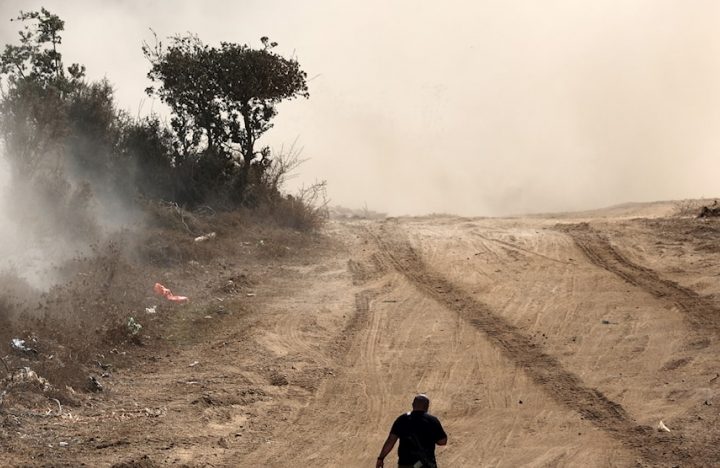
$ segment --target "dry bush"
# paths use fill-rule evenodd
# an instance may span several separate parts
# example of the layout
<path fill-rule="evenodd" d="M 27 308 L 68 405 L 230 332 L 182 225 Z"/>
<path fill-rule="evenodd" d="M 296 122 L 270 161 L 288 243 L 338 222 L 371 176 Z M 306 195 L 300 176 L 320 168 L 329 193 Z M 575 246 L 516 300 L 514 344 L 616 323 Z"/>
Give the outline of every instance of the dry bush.
<path fill-rule="evenodd" d="M 197 236 L 207 232 L 209 225 L 207 221 L 203 219 L 202 213 L 209 211 L 214 214 L 211 208 L 207 207 L 199 208 L 193 212 L 187 210 L 175 203 L 171 202 L 148 200 L 140 200 L 139 204 L 145 215 L 145 222 L 150 227 L 165 229 L 170 231 L 185 232 L 190 235 Z"/>
<path fill-rule="evenodd" d="M 326 194 L 326 182 L 322 181 L 311 185 L 307 187 L 302 187 L 295 196 L 289 195 L 279 198 L 271 203 L 270 210 L 273 218 L 279 226 L 306 232 L 317 231 L 322 227 L 329 217 L 328 202 Z"/>
<path fill-rule="evenodd" d="M 298 148 L 295 140 L 287 149 L 283 146 L 274 156 L 270 165 L 264 169 L 261 179 L 261 185 L 267 189 L 268 193 L 275 194 L 279 193 L 285 185 L 288 180 L 293 177 L 296 169 L 306 161 L 301 158 L 302 148 Z"/>
<path fill-rule="evenodd" d="M 268 213 L 279 226 L 307 232 L 319 230 L 329 217 L 327 193 L 327 185 L 325 181 L 317 182 L 308 186 L 302 186 L 295 195 L 282 195 L 281 191 L 288 180 L 293 176 L 295 171 L 305 161 L 300 158 L 303 149 L 296 147 L 295 141 L 287 150 L 283 147 L 274 157 L 272 164 L 265 169 L 262 176 L 260 187 L 262 191 L 261 202 L 257 208 L 258 214 Z"/>
<path fill-rule="evenodd" d="M 707 200 L 703 199 L 687 199 L 675 202 L 674 207 L 674 211 L 673 215 L 676 217 L 695 217 L 699 214 L 702 207 L 706 204 Z"/>

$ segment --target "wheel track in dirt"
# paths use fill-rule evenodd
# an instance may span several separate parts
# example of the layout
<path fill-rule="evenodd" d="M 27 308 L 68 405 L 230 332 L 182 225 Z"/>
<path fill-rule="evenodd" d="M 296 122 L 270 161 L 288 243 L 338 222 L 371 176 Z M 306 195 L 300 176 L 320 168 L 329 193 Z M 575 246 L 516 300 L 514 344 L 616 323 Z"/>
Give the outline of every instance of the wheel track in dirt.
<path fill-rule="evenodd" d="M 638 454 L 642 462 L 652 466 L 665 465 L 692 465 L 692 457 L 673 435 L 655 432 L 651 427 L 638 425 L 621 405 L 609 399 L 597 389 L 587 387 L 578 376 L 569 371 L 554 357 L 542 351 L 536 343 L 504 318 L 438 273 L 430 269 L 397 227 L 386 224 L 380 227 L 378 232 L 368 229 L 368 234 L 376 243 L 384 263 L 393 267 L 425 294 L 460 316 L 486 335 L 489 341 L 500 349 L 505 356 L 526 372 L 530 378 L 560 404 L 575 411 L 592 424 Z"/>
<path fill-rule="evenodd" d="M 628 283 L 650 293 L 657 298 L 670 303 L 682 311 L 685 318 L 696 331 L 710 332 L 716 335 L 720 335 L 720 310 L 709 300 L 701 296 L 696 292 L 669 280 L 663 278 L 655 271 L 636 264 L 624 256 L 612 246 L 608 238 L 585 223 L 578 224 L 558 226 L 557 229 L 569 235 L 578 247 L 593 264 L 618 276 Z"/>

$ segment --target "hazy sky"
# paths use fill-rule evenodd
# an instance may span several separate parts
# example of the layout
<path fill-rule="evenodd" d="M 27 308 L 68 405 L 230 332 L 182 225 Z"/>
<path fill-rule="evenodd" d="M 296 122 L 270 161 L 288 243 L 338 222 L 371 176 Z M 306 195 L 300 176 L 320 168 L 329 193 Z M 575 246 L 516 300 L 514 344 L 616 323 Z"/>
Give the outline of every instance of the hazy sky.
<path fill-rule="evenodd" d="M 295 54 L 310 78 L 311 99 L 282 104 L 275 126 L 264 139 L 275 148 L 297 139 L 307 159 L 292 185 L 327 179 L 332 203 L 400 214 L 448 212 L 472 216 L 591 208 L 627 201 L 644 201 L 719 195 L 720 133 L 720 2 L 684 0 L 446 1 L 442 2 L 398 1 L 142 1 L 138 0 L 70 1 L 0 0 L 0 20 L 43 5 L 66 20 L 64 51 L 66 61 L 86 64 L 90 78 L 106 77 L 115 85 L 118 103 L 133 114 L 162 110 L 162 105 L 144 96 L 148 66 L 140 52 L 141 41 L 151 39 L 150 27 L 162 36 L 191 31 L 210 44 L 224 41 L 257 44 L 263 34 L 280 43 L 280 53 Z M 0 42 L 15 41 L 17 24 L 2 21 Z"/>

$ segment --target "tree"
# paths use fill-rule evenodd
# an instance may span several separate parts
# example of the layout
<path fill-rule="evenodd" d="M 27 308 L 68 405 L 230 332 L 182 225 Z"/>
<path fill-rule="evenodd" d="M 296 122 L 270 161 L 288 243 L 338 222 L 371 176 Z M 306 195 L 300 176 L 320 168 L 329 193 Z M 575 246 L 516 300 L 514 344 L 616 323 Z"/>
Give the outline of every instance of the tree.
<path fill-rule="evenodd" d="M 210 47 L 193 35 L 173 37 L 167 49 L 157 41 L 154 48 L 145 43 L 142 50 L 152 65 L 148 77 L 158 86 L 148 88 L 147 93 L 159 96 L 172 110 L 171 126 L 176 136 L 176 163 L 180 166 L 187 163 L 200 165 L 206 168 L 213 183 L 219 184 L 233 180 L 238 197 L 244 202 L 248 186 L 259 181 L 263 172 L 272 161 L 268 146 L 257 149 L 257 142 L 273 125 L 272 120 L 277 113 L 277 103 L 298 97 L 309 97 L 305 74 L 295 59 L 283 57 L 272 50 L 278 45 L 265 37 L 261 38 L 262 47 L 255 49 L 249 46 L 223 42 L 219 47 Z"/>
<path fill-rule="evenodd" d="M 0 58 L 0 76 L 3 81 L 4 92 L 0 103 L 1 127 L 6 149 L 15 169 L 22 175 L 29 177 L 36 173 L 44 159 L 58 151 L 58 141 L 67 134 L 66 104 L 68 97 L 82 86 L 86 67 L 74 63 L 66 69 L 58 48 L 62 41 L 61 33 L 64 29 L 64 21 L 44 8 L 39 12 L 21 12 L 15 20 L 24 23 L 23 29 L 19 31 L 20 41 L 18 45 L 7 44 Z"/>
<path fill-rule="evenodd" d="M 21 12 L 15 20 L 22 23 L 19 43 L 6 45 L 0 57 L 0 81 L 2 88 L 0 99 L 0 135 L 3 145 L 3 154 L 13 171 L 11 182 L 5 189 L 10 191 L 11 209 L 19 220 L 32 220 L 34 213 L 43 212 L 42 223 L 31 222 L 31 228 L 39 230 L 41 234 L 55 235 L 58 228 L 66 228 L 75 235 L 80 231 L 92 233 L 91 213 L 96 194 L 118 187 L 132 187 L 125 178 L 127 162 L 118 159 L 123 121 L 115 106 L 112 86 L 105 80 L 90 83 L 84 79 L 86 67 L 76 64 L 65 67 L 60 49 L 65 22 L 44 8 L 39 11 Z"/>

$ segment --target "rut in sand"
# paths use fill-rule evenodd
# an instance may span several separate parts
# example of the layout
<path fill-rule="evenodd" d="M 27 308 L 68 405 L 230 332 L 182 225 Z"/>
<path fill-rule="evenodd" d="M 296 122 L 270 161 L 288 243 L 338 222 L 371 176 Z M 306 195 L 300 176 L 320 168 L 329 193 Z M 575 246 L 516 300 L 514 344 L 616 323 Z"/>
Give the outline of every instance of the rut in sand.
<path fill-rule="evenodd" d="M 691 457 L 672 436 L 656 432 L 653 428 L 637 424 L 621 405 L 609 399 L 601 392 L 594 388 L 587 387 L 579 377 L 566 369 L 555 357 L 546 353 L 527 336 L 489 307 L 429 268 L 399 229 L 388 222 L 376 230 L 368 232 L 375 241 L 383 261 L 401 273 L 422 292 L 447 308 L 453 311 L 486 335 L 491 343 L 499 348 L 504 355 L 525 371 L 528 376 L 558 403 L 577 412 L 585 419 L 636 453 L 646 463 L 653 465 L 660 463 L 670 464 L 686 463 Z"/>

